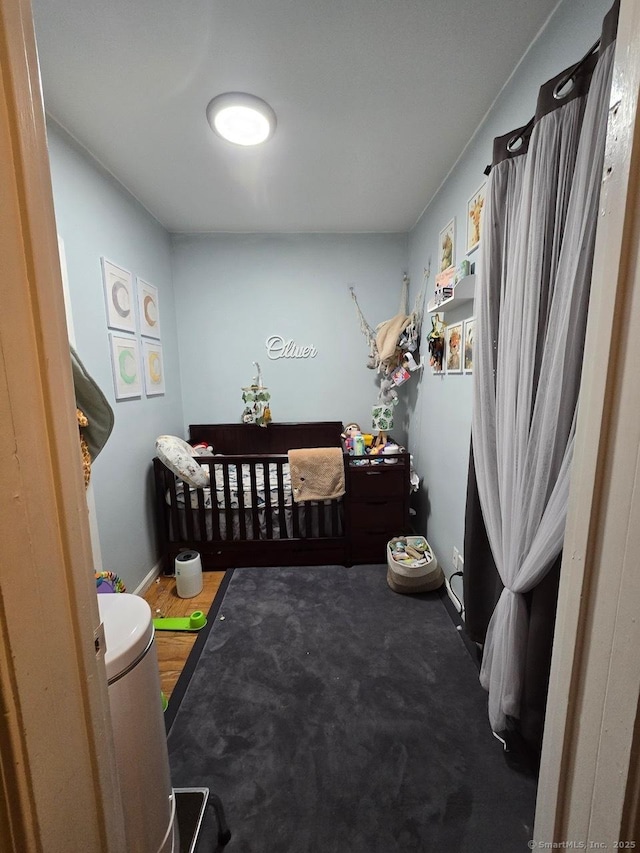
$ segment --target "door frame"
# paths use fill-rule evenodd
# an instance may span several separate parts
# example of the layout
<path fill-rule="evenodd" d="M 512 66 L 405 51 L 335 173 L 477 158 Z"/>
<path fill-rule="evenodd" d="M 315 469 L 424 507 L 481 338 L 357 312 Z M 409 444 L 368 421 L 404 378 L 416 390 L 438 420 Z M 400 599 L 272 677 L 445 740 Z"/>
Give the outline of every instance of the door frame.
<path fill-rule="evenodd" d="M 42 98 L 31 9 L 27 0 L 4 0 L 0 5 L 0 254 L 2 260 L 0 328 L 0 482 L 4 502 L 0 520 L 0 849 L 9 851 L 96 850 L 118 853 L 126 850 L 121 799 L 118 784 L 103 653 L 96 654 L 94 636 L 99 620 L 60 270 Z"/>
<path fill-rule="evenodd" d="M 631 0 L 621 0 L 593 272 L 567 524 L 565 538 L 536 812 L 535 839 L 539 842 L 594 842 L 613 850 L 617 841 L 640 845 L 639 828 L 640 771 L 637 760 L 640 746 L 640 472 L 640 381 L 638 376 L 640 327 L 640 119 L 637 96 L 640 89 L 640 4 Z"/>

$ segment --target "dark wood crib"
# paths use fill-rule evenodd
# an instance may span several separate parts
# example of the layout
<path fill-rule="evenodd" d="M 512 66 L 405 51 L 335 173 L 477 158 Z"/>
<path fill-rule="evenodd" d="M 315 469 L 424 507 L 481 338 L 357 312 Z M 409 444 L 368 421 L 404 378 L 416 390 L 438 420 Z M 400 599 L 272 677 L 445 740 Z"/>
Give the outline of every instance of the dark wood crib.
<path fill-rule="evenodd" d="M 294 502 L 288 477 L 288 450 L 302 448 L 343 447 L 341 422 L 314 422 L 310 423 L 270 423 L 266 428 L 251 424 L 198 424 L 189 426 L 189 443 L 212 445 L 214 455 L 197 457 L 198 463 L 209 466 L 213 486 L 207 489 L 196 489 L 179 480 L 157 457 L 153 460 L 156 500 L 157 528 L 165 573 L 173 573 L 176 554 L 188 548 L 200 552 L 204 570 L 246 566 L 306 565 L 351 565 L 357 563 L 384 563 L 386 541 L 392 536 L 410 532 L 409 517 L 410 454 L 404 452 L 375 465 L 344 453 L 346 494 L 338 500 Z"/>

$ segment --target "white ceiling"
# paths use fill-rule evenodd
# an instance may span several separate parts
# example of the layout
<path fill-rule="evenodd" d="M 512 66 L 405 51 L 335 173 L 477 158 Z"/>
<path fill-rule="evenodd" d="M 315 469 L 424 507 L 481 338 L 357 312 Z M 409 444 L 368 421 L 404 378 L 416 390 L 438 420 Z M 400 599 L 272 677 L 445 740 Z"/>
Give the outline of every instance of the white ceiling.
<path fill-rule="evenodd" d="M 171 232 L 400 232 L 410 230 L 441 183 L 518 62 L 555 7 L 555 0 L 206 0 L 32 0 L 46 105 L 49 114 L 82 144 Z M 244 149 L 228 144 L 211 133 L 204 110 L 213 95 L 232 90 L 253 93 L 269 102 L 279 118 L 275 136 L 262 148 Z"/>

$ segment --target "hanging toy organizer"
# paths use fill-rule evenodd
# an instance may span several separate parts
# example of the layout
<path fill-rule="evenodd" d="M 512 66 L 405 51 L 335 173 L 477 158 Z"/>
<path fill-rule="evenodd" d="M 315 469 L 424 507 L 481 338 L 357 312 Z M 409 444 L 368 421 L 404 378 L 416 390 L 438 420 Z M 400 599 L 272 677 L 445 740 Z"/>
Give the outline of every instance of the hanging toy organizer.
<path fill-rule="evenodd" d="M 409 313 L 409 279 L 406 273 L 403 277 L 398 313 L 392 318 L 377 325 L 374 329 L 367 321 L 358 303 L 354 286 L 349 287 L 360 324 L 360 329 L 366 340 L 369 348 L 367 367 L 376 370 L 379 376 L 380 388 L 377 401 L 372 408 L 372 425 L 377 434 L 374 444 L 374 449 L 381 449 L 387 443 L 389 430 L 393 427 L 393 410 L 399 401 L 397 389 L 411 378 L 411 374 L 422 368 L 424 360 L 419 353 L 427 283 L 430 276 L 430 264 L 425 268 L 422 286 L 416 297 L 413 310 Z"/>

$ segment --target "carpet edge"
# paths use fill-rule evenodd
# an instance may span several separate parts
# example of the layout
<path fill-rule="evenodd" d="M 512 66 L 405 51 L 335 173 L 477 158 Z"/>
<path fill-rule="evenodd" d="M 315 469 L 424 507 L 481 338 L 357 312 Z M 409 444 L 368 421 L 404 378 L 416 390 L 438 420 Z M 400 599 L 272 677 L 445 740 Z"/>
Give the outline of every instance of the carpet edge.
<path fill-rule="evenodd" d="M 167 708 L 164 714 L 165 730 L 168 737 L 174 723 L 181 704 L 202 652 L 235 570 L 233 567 L 225 570 L 224 577 L 217 591 L 207 615 L 207 622 L 204 628 L 198 632 L 198 636 L 191 650 L 169 699 Z"/>

